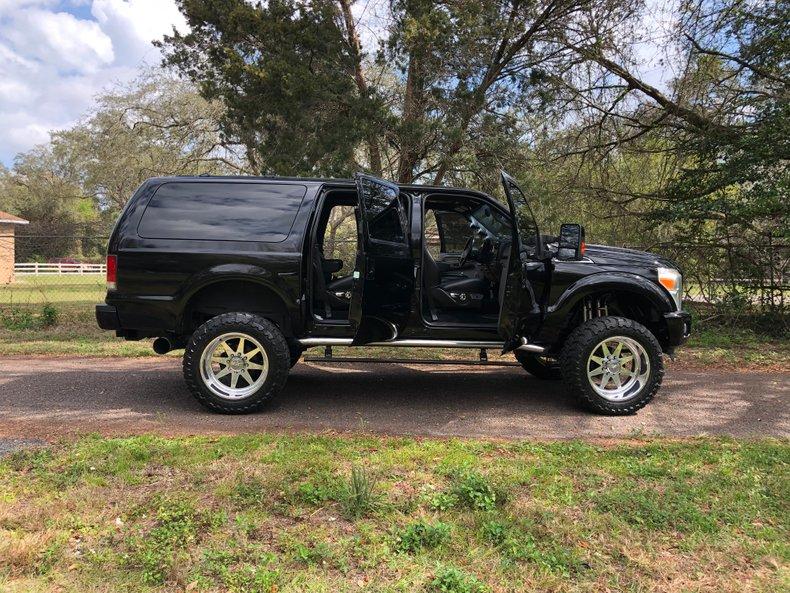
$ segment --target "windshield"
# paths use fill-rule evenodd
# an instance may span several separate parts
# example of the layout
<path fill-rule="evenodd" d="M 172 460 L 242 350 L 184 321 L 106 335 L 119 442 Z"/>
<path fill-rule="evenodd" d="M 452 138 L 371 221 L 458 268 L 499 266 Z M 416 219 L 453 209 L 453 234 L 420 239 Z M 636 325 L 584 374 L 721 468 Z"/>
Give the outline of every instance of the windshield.
<path fill-rule="evenodd" d="M 491 207 L 487 204 L 483 204 L 470 213 L 470 218 L 477 222 L 488 231 L 490 236 L 495 237 L 499 240 L 509 240 L 511 237 L 511 226 L 508 217 L 496 209 Z"/>
<path fill-rule="evenodd" d="M 538 228 L 536 220 L 532 212 L 526 197 L 518 186 L 509 177 L 505 181 L 505 189 L 513 203 L 515 211 L 516 224 L 522 251 L 524 251 L 529 255 L 534 255 L 540 250 L 540 240 Z"/>

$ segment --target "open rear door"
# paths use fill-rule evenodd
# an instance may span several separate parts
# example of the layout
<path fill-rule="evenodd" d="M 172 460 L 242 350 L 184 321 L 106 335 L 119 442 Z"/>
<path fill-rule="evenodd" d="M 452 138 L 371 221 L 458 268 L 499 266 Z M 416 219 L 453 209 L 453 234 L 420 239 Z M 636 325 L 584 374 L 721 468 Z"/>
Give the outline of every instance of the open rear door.
<path fill-rule="evenodd" d="M 536 278 L 544 273 L 545 265 L 540 259 L 543 250 L 537 224 L 524 194 L 512 177 L 502 170 L 501 177 L 510 210 L 513 229 L 505 289 L 501 300 L 498 329 L 505 342 L 503 353 L 512 350 L 521 344 L 523 339 L 530 340 L 540 325 L 542 318 L 541 310 L 530 278 Z"/>
<path fill-rule="evenodd" d="M 360 210 L 359 238 L 349 317 L 351 324 L 355 331 L 354 345 L 397 339 L 402 332 L 410 315 L 412 298 L 414 293 L 414 263 L 409 247 L 407 213 L 397 185 L 368 175 L 355 174 Z"/>

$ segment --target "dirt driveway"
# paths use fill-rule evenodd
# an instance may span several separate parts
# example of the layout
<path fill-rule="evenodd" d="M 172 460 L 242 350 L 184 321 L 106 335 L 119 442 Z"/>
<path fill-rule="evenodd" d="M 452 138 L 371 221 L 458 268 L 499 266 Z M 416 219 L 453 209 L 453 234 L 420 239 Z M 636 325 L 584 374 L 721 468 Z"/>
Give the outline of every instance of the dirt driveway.
<path fill-rule="evenodd" d="M 627 436 L 638 432 L 675 436 L 714 434 L 741 436 L 790 436 L 790 373 L 766 373 L 677 369 L 669 370 L 657 400 L 633 417 L 611 418 L 582 413 L 565 394 L 560 383 L 535 380 L 519 368 L 409 365 L 299 363 L 291 373 L 285 393 L 265 410 L 250 416 L 223 416 L 207 412 L 192 400 L 183 383 L 178 359 L 170 358 L 73 358 L 5 357 L 0 358 L 0 437 L 53 439 L 65 435 L 95 431 L 109 435 L 152 433 L 171 435 L 258 432 L 270 430 L 345 431 L 411 435 L 555 439 Z"/>

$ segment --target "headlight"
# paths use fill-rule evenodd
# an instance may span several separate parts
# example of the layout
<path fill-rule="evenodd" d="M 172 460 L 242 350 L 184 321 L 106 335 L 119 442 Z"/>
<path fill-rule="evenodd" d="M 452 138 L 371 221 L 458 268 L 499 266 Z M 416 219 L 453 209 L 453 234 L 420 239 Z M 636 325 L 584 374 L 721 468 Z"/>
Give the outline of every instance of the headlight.
<path fill-rule="evenodd" d="M 658 268 L 657 270 L 659 283 L 670 293 L 675 303 L 677 310 L 681 310 L 682 306 L 681 304 L 683 295 L 682 276 L 678 270 L 673 268 Z"/>

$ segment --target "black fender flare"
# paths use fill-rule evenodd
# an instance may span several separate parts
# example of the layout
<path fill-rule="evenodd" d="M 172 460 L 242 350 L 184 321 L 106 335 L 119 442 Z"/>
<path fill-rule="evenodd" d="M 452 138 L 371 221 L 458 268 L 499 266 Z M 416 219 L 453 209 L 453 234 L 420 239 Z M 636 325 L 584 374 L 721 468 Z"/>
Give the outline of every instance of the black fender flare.
<path fill-rule="evenodd" d="M 582 299 L 593 294 L 603 292 L 629 292 L 646 299 L 661 313 L 674 312 L 674 304 L 669 295 L 659 285 L 644 277 L 634 273 L 609 271 L 592 274 L 584 277 L 569 286 L 556 303 L 546 308 L 546 317 L 558 320 L 565 320 Z"/>
<path fill-rule="evenodd" d="M 196 294 L 210 286 L 230 281 L 239 281 L 257 285 L 269 292 L 277 299 L 279 305 L 286 314 L 286 318 L 278 321 L 283 324 L 287 324 L 289 329 L 293 324 L 294 305 L 289 306 L 288 302 L 295 302 L 296 297 L 291 297 L 278 285 L 279 275 L 276 273 L 259 266 L 233 263 L 219 265 L 202 271 L 192 277 L 185 287 L 176 297 L 180 313 L 179 326 L 183 323 L 188 303 Z"/>

